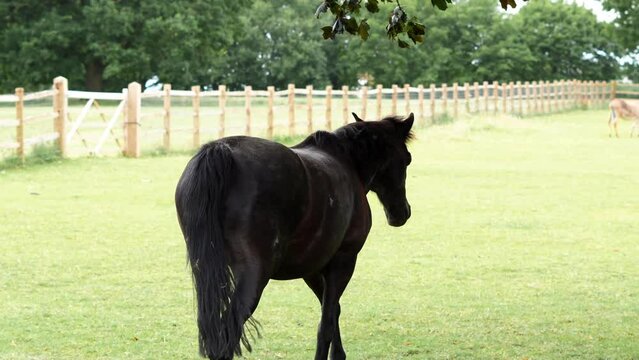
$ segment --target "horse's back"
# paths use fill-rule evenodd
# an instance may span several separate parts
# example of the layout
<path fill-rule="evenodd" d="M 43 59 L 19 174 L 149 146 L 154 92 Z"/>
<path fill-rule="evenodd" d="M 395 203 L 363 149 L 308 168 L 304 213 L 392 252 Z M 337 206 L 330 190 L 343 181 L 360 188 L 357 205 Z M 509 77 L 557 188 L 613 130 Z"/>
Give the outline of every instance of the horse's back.
<path fill-rule="evenodd" d="M 240 260 L 249 258 L 265 260 L 271 277 L 283 279 L 301 277 L 324 266 L 351 233 L 353 221 L 367 233 L 370 226 L 370 213 L 363 188 L 358 187 L 355 172 L 332 155 L 315 148 L 303 149 L 292 149 L 277 143 L 257 138 L 240 136 L 224 138 L 204 145 L 203 149 L 221 147 L 231 155 L 233 165 L 228 173 L 224 175 L 227 188 L 223 199 L 218 199 L 223 209 L 221 222 L 228 248 L 227 254 Z"/>
<path fill-rule="evenodd" d="M 230 187 L 225 202 L 226 213 L 225 226 L 231 231 L 246 233 L 252 231 L 266 238 L 279 235 L 276 233 L 290 233 L 294 230 L 295 224 L 302 215 L 307 192 L 307 183 L 304 168 L 299 159 L 290 149 L 283 145 L 263 139 L 241 136 L 224 138 L 217 141 L 230 147 L 234 163 L 234 168 Z"/>

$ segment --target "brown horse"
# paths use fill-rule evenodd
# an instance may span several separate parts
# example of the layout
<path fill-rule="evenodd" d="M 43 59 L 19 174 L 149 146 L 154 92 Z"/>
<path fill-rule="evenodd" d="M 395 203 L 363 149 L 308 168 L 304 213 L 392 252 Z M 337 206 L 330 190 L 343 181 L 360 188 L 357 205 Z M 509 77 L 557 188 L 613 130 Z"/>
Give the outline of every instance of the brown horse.
<path fill-rule="evenodd" d="M 245 322 L 255 325 L 251 317 L 270 278 L 283 280 L 303 278 L 320 301 L 322 313 L 317 339 L 315 359 L 326 360 L 330 351 L 332 359 L 345 359 L 345 353 L 341 341 L 339 323 L 340 307 L 339 300 L 353 273 L 358 253 L 363 247 L 371 226 L 371 213 L 366 195 L 369 190 L 375 192 L 384 207 L 388 223 L 393 226 L 402 226 L 410 217 L 411 211 L 405 192 L 406 169 L 412 159 L 405 144 L 412 138 L 413 113 L 406 120 L 392 116 L 378 121 L 364 122 L 354 114 L 357 121 L 331 132 L 316 132 L 292 148 L 266 140 L 242 136 L 223 138 L 204 145 L 188 164 L 177 186 L 175 198 L 179 222 L 185 239 L 197 297 L 200 354 L 211 359 L 231 359 L 242 352 L 241 343 L 251 352 Z"/>
<path fill-rule="evenodd" d="M 609 131 L 609 136 L 612 137 L 612 130 L 613 126 L 617 138 L 619 137 L 618 128 L 619 118 L 626 119 L 634 121 L 633 122 L 631 129 L 630 137 L 634 137 L 633 136 L 635 129 L 639 128 L 639 107 L 636 105 L 632 105 L 625 101 L 621 99 L 614 99 L 609 103 L 610 115 L 609 122 L 608 122 L 610 133 Z"/>

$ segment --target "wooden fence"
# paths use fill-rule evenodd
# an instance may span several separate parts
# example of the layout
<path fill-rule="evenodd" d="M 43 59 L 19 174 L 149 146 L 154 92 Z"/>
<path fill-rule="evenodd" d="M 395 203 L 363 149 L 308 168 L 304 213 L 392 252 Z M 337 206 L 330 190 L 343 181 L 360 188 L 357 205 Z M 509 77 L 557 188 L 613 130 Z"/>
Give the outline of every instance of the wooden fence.
<path fill-rule="evenodd" d="M 239 134 L 265 137 L 302 135 L 319 129 L 330 130 L 353 121 L 351 112 L 356 112 L 361 118 L 376 119 L 389 115 L 415 113 L 419 127 L 436 123 L 441 116 L 456 118 L 479 112 L 497 114 L 526 115 L 557 112 L 582 107 L 604 106 L 613 97 L 639 95 L 639 85 L 574 80 L 504 83 L 492 82 L 436 85 L 400 86 L 350 89 L 347 85 L 335 90 L 330 86 L 319 90 L 309 86 L 297 88 L 291 83 L 286 90 L 277 91 L 271 86 L 264 90 L 253 90 L 249 85 L 242 91 L 228 91 L 223 84 L 216 89 L 202 89 L 197 85 L 188 90 L 175 90 L 167 83 L 162 90 L 142 92 L 140 84 L 132 83 L 120 93 L 99 93 L 68 90 L 67 79 L 59 77 L 54 80 L 52 90 L 25 95 L 22 88 L 17 88 L 14 95 L 0 95 L 0 103 L 15 103 L 15 119 L 4 119 L 0 111 L 0 128 L 15 128 L 14 142 L 0 143 L 0 148 L 15 150 L 15 154 L 24 159 L 27 147 L 47 141 L 54 141 L 64 157 L 69 155 L 69 145 L 83 143 L 83 152 L 95 155 L 101 154 L 108 139 L 113 139 L 117 149 L 127 156 L 136 157 L 140 155 L 142 142 L 152 138 L 153 133 L 161 134 L 161 147 L 166 150 L 174 149 L 174 137 L 183 131 L 189 134 L 188 147 L 198 148 L 204 140 Z M 29 138 L 24 137 L 25 128 L 35 121 L 53 120 L 53 132 Z M 36 100 L 51 99 L 52 107 L 32 116 L 23 115 L 28 102 Z M 75 119 L 71 119 L 69 100 L 84 104 Z M 102 121 L 90 127 L 85 121 L 91 111 L 98 112 Z M 84 136 L 91 129 L 97 129 L 93 141 Z M 99 101 L 114 103 L 108 107 L 100 105 Z M 151 124 L 162 124 L 153 130 Z M 173 105 L 181 99 L 181 106 Z"/>

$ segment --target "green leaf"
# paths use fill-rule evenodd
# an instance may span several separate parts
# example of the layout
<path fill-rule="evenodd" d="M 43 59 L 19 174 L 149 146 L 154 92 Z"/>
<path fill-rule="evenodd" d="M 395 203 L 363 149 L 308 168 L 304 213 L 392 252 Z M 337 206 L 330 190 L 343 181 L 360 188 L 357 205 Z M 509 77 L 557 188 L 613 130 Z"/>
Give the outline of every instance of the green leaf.
<path fill-rule="evenodd" d="M 513 8 L 516 8 L 517 4 L 516 4 L 515 0 L 500 0 L 501 5 L 504 10 L 507 10 L 509 5 Z"/>
<path fill-rule="evenodd" d="M 363 19 L 360 23 L 359 27 L 358 28 L 358 33 L 361 39 L 363 40 L 367 40 L 369 37 L 369 35 L 370 25 L 368 24 L 366 19 Z"/>
<path fill-rule="evenodd" d="M 344 18 L 342 22 L 346 31 L 351 34 L 357 34 L 358 32 L 358 25 L 356 19 L 352 17 L 348 17 L 350 18 Z"/>
<path fill-rule="evenodd" d="M 415 20 L 412 20 L 408 22 L 408 27 L 412 33 L 414 33 L 416 35 L 425 35 L 425 25 L 422 24 L 414 21 Z"/>
<path fill-rule="evenodd" d="M 400 39 L 396 40 L 398 41 L 398 46 L 401 48 L 409 48 L 410 46 L 407 42 L 403 41 Z"/>
<path fill-rule="evenodd" d="M 333 31 L 332 30 L 332 26 L 325 26 L 321 28 L 322 32 L 323 32 L 322 35 L 324 39 L 333 39 L 334 37 Z"/>
<path fill-rule="evenodd" d="M 431 0 L 433 6 L 437 6 L 440 10 L 446 10 L 448 6 L 447 3 L 447 0 Z M 449 3 L 451 1 L 449 0 L 448 0 Z M 503 1 L 505 0 L 500 0 Z"/>
<path fill-rule="evenodd" d="M 379 12 L 378 0 L 368 0 L 365 5 L 366 9 L 370 12 L 372 13 L 376 13 Z"/>

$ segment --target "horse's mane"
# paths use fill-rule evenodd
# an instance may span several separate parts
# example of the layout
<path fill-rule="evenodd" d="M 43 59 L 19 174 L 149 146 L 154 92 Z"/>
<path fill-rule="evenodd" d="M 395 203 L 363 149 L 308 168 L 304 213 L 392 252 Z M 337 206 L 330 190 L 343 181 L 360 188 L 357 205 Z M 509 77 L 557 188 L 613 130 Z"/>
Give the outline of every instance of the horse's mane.
<path fill-rule="evenodd" d="M 324 149 L 332 149 L 342 151 L 344 150 L 342 145 L 340 142 L 338 137 L 333 133 L 326 131 L 321 130 L 315 132 L 311 134 L 300 143 L 294 146 L 294 148 L 302 148 L 310 146 L 315 146 Z"/>
<path fill-rule="evenodd" d="M 310 146 L 314 146 L 335 154 L 349 154 L 359 161 L 370 159 L 385 161 L 388 156 L 390 147 L 396 146 L 402 142 L 408 142 L 415 138 L 412 131 L 405 135 L 400 135 L 397 130 L 396 125 L 402 122 L 404 118 L 397 116 L 389 116 L 377 121 L 366 121 L 351 123 L 338 129 L 333 132 L 323 131 L 317 131 L 306 138 L 294 148 L 302 148 Z M 400 136 L 404 136 L 403 140 Z"/>
<path fill-rule="evenodd" d="M 338 138 L 347 139 L 352 145 L 369 153 L 408 142 L 414 138 L 414 134 L 410 132 L 406 136 L 397 131 L 397 125 L 403 121 L 403 118 L 398 116 L 388 116 L 379 121 L 358 122 L 352 123 L 336 130 L 335 134 Z"/>

